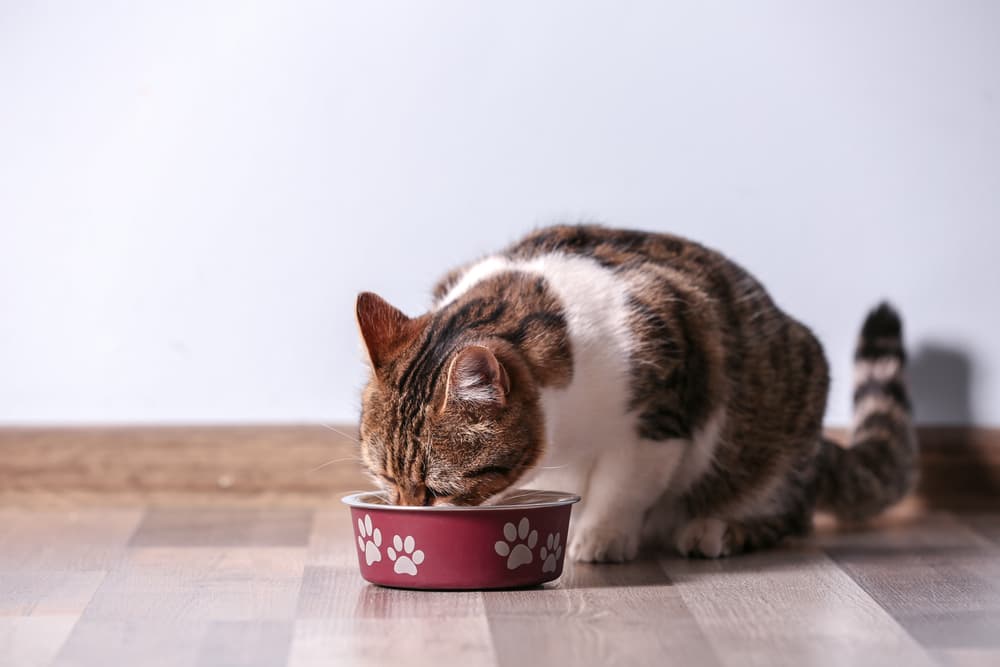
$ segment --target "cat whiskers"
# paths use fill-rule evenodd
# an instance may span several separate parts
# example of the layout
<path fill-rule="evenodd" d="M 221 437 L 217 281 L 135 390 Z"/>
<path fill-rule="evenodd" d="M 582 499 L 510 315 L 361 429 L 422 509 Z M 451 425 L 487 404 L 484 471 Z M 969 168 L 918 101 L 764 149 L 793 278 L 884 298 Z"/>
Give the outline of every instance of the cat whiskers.
<path fill-rule="evenodd" d="M 538 494 L 538 490 L 530 489 L 525 489 L 506 495 L 501 494 L 496 500 L 496 504 L 504 504 L 510 501 L 517 500 L 522 498 L 534 496 Z"/>
<path fill-rule="evenodd" d="M 360 464 L 364 463 L 361 457 L 355 455 L 327 461 L 309 470 L 306 474 L 310 474 L 332 465 L 348 461 L 352 461 Z M 332 431 L 356 444 L 361 445 L 360 441 L 351 434 L 340 430 L 329 424 L 321 423 L 320 425 L 327 429 Z"/>
<path fill-rule="evenodd" d="M 308 473 L 311 474 L 331 465 L 348 461 L 351 461 L 356 463 L 363 464 L 362 458 L 356 456 L 352 456 L 331 460 L 323 463 L 309 470 Z"/>
<path fill-rule="evenodd" d="M 327 423 L 321 423 L 320 425 L 350 440 L 356 444 L 360 445 L 361 443 L 359 439 L 353 435 L 349 433 L 340 430 Z"/>
<path fill-rule="evenodd" d="M 542 470 L 556 470 L 565 468 L 569 467 L 573 465 L 572 463 L 566 463 L 566 464 L 551 466 L 538 466 L 537 469 Z"/>

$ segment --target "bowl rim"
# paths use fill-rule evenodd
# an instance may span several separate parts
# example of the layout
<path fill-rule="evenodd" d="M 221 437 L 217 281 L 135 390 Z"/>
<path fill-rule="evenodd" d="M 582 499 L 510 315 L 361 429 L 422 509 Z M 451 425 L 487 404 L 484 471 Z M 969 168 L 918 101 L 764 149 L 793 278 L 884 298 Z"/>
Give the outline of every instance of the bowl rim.
<path fill-rule="evenodd" d="M 528 489 L 519 489 L 519 491 L 530 492 L 552 499 L 543 501 L 515 504 L 477 505 L 467 506 L 406 506 L 383 504 L 372 502 L 367 502 L 362 498 L 376 496 L 382 492 L 374 490 L 355 492 L 346 495 L 341 498 L 341 502 L 353 508 L 360 508 L 380 510 L 416 512 L 474 512 L 505 511 L 556 507 L 575 504 L 582 499 L 579 495 L 559 491 Z"/>

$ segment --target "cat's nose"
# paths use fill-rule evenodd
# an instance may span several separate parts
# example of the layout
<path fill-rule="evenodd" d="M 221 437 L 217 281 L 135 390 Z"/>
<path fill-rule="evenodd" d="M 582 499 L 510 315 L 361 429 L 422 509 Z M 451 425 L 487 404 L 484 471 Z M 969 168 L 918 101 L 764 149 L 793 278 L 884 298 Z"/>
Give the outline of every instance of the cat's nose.
<path fill-rule="evenodd" d="M 431 494 L 427 493 L 425 485 L 421 483 L 415 483 L 407 485 L 400 485 L 398 488 L 399 505 L 410 506 L 423 506 L 430 505 L 433 499 Z"/>

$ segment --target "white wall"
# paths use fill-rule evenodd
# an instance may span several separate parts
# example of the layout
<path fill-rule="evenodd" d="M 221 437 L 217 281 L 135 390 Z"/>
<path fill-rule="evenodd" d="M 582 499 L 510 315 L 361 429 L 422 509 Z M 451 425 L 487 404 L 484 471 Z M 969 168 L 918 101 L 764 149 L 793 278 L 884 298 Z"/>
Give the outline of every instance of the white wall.
<path fill-rule="evenodd" d="M 721 248 L 763 278 L 780 304 L 812 326 L 826 345 L 836 376 L 828 421 L 843 424 L 849 417 L 850 349 L 864 310 L 885 294 L 903 308 L 915 357 L 921 419 L 1000 424 L 1000 44 L 1000 3 L 985 0 L 713 3 L 397 2 L 316 3 L 270 2 L 0 3 L 0 420 L 6 423 L 349 420 L 356 415 L 362 373 L 352 316 L 354 294 L 372 288 L 414 313 L 424 305 L 432 280 L 447 267 L 510 241 L 536 224 L 562 219 L 589 219 L 687 235 Z"/>

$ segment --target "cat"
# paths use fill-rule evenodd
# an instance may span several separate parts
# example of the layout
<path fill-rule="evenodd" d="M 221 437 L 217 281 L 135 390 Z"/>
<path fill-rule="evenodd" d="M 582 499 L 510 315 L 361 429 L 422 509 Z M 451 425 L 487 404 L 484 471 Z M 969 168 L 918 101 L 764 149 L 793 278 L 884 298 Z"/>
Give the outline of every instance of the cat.
<path fill-rule="evenodd" d="M 716 251 L 676 236 L 585 225 L 542 228 L 502 251 L 448 273 L 435 288 L 431 311 L 412 319 L 372 292 L 358 295 L 355 314 L 372 373 L 363 393 L 360 426 L 362 460 L 395 505 L 472 505 L 494 502 L 516 486 L 574 492 L 584 498 L 573 515 L 568 554 L 577 561 L 625 561 L 635 558 L 641 546 L 672 547 L 683 555 L 713 558 L 770 546 L 787 536 L 808 534 L 817 507 L 853 521 L 870 518 L 901 498 L 916 482 L 916 445 L 905 379 L 901 320 L 890 305 L 882 303 L 865 320 L 855 355 L 854 419 L 848 448 L 823 438 L 822 426 L 830 378 L 822 346 L 808 328 L 779 310 L 757 279 Z"/>

